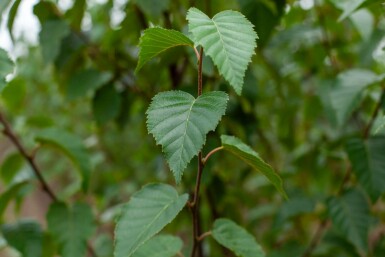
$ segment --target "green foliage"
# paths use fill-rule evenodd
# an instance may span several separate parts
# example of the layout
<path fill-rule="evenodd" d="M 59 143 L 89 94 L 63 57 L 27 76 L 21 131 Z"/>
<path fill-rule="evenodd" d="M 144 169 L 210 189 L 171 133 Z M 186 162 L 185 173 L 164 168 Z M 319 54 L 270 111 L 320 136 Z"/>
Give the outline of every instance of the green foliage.
<path fill-rule="evenodd" d="M 17 182 L 10 185 L 0 196 L 0 223 L 3 219 L 3 215 L 10 201 L 16 198 L 22 190 L 23 189 L 27 186 L 29 181 L 24 180 L 24 181 Z"/>
<path fill-rule="evenodd" d="M 1 178 L 6 185 L 10 184 L 19 171 L 25 166 L 25 161 L 23 156 L 18 153 L 15 153 L 8 156 L 7 157 L 2 164 L 0 168 L 0 172 Z"/>
<path fill-rule="evenodd" d="M 60 48 L 62 40 L 70 33 L 70 29 L 67 23 L 61 20 L 49 20 L 42 24 L 42 28 L 40 34 L 40 43 L 42 47 L 42 53 L 43 57 L 46 62 L 51 62 L 55 60 L 59 53 Z"/>
<path fill-rule="evenodd" d="M 233 11 L 226 11 L 216 14 L 211 20 L 206 14 L 195 8 L 190 8 L 187 15 L 187 19 L 189 22 L 189 30 L 193 37 L 195 43 L 200 44 L 205 50 L 206 55 L 210 56 L 217 67 L 219 71 L 235 90 L 240 95 L 242 91 L 245 72 L 253 54 L 256 44 L 257 34 L 253 31 L 253 26 L 241 13 Z"/>
<path fill-rule="evenodd" d="M 87 151 L 80 138 L 73 134 L 61 129 L 51 127 L 53 128 L 48 128 L 41 131 L 34 137 L 36 141 L 46 145 L 54 147 L 61 151 L 72 160 L 81 173 L 82 187 L 84 191 L 88 190 L 92 167 L 91 166 L 91 162 Z"/>
<path fill-rule="evenodd" d="M 122 102 L 121 98 L 119 94 L 116 90 L 113 85 L 107 85 L 96 91 L 95 95 L 93 99 L 92 106 L 94 117 L 98 124 L 104 124 L 118 117 L 121 108 Z"/>
<path fill-rule="evenodd" d="M 13 42 L 14 40 L 13 33 L 13 27 L 15 19 L 15 18 L 17 14 L 18 9 L 21 2 L 21 0 L 15 0 L 10 10 L 9 15 L 8 21 L 7 23 L 7 27 L 11 38 Z"/>
<path fill-rule="evenodd" d="M 219 219 L 214 222 L 214 225 L 212 233 L 215 240 L 222 245 L 227 248 L 233 251 L 236 255 L 240 257 L 264 257 L 265 255 L 260 245 L 256 241 L 254 237 L 244 229 L 232 221 L 227 219 Z"/>
<path fill-rule="evenodd" d="M 344 72 L 338 75 L 335 81 L 323 90 L 326 91 L 323 96 L 325 108 L 330 108 L 329 112 L 332 116 L 331 120 L 336 122 L 337 126 L 342 126 L 350 116 L 357 107 L 358 107 L 362 100 L 363 91 L 371 84 L 379 82 L 382 78 L 371 71 L 359 69 L 352 69 Z"/>
<path fill-rule="evenodd" d="M 13 63 L 10 59 L 6 51 L 0 48 L 0 93 L 1 93 L 6 84 L 5 79 L 6 75 L 7 75 L 13 71 L 14 67 Z"/>
<path fill-rule="evenodd" d="M 287 196 L 283 187 L 283 183 L 281 179 L 277 173 L 272 169 L 272 167 L 262 160 L 258 154 L 254 150 L 237 138 L 232 136 L 222 135 L 221 137 L 222 145 L 224 149 L 232 153 L 240 158 L 255 169 L 263 174 L 276 188 L 286 199 Z"/>
<path fill-rule="evenodd" d="M 68 83 L 66 90 L 67 96 L 69 100 L 77 99 L 85 96 L 91 91 L 96 90 L 109 82 L 112 77 L 111 73 L 105 72 L 100 72 L 94 69 L 87 69 L 78 72 L 71 77 Z"/>
<path fill-rule="evenodd" d="M 359 191 L 359 190 L 353 189 L 346 192 L 340 197 L 333 197 L 329 199 L 327 203 L 329 216 L 331 217 L 334 226 L 339 229 L 350 242 L 356 246 L 359 250 L 363 252 L 367 252 L 368 248 L 368 236 L 370 216 L 368 202 L 364 195 Z"/>
<path fill-rule="evenodd" d="M 149 184 L 133 195 L 130 200 L 123 208 L 122 213 L 117 223 L 115 234 L 115 246 L 114 257 L 127 257 L 131 256 L 145 243 L 169 223 L 173 220 L 186 204 L 188 198 L 188 194 L 179 195 L 173 187 L 163 184 Z M 145 247 L 142 251 L 146 251 Z"/>
<path fill-rule="evenodd" d="M 382 2 L 383 1 L 377 0 L 359 0 L 339 1 L 333 0 L 333 1 L 336 5 L 337 6 L 343 10 L 343 12 L 338 19 L 340 21 L 341 21 L 346 18 L 353 14 L 357 9 L 373 4 L 378 4 Z"/>
<path fill-rule="evenodd" d="M 32 221 L 26 220 L 22 220 L 17 223 L 13 224 L 6 224 L 1 227 L 1 231 L 9 244 L 16 249 L 25 257 L 41 257 L 42 255 L 43 237 L 43 233 L 39 223 Z"/>
<path fill-rule="evenodd" d="M 174 175 L 176 182 L 179 183 L 181 179 L 183 171 L 192 158 L 197 155 L 202 148 L 205 142 L 207 133 L 215 129 L 219 121 L 225 112 L 228 99 L 228 95 L 223 92 L 212 92 L 206 93 L 196 98 L 189 94 L 181 91 L 174 91 L 170 92 L 163 92 L 156 95 L 153 100 L 147 112 L 147 125 L 148 131 L 154 135 L 156 142 L 162 146 L 166 158 Z"/>
<path fill-rule="evenodd" d="M 358 179 L 360 183 L 375 202 L 385 191 L 385 157 L 384 159 L 385 151 L 385 137 L 381 136 L 372 137 L 365 141 L 361 139 L 357 138 L 352 139 L 348 141 L 346 148 L 349 155 L 349 158 L 352 164 L 352 168 Z"/>
<path fill-rule="evenodd" d="M 152 238 L 142 245 L 132 256 L 135 257 L 172 257 L 181 252 L 183 244 L 182 240 L 180 238 L 168 235 L 159 235 Z"/>
<path fill-rule="evenodd" d="M 49 209 L 47 214 L 48 228 L 52 234 L 54 239 L 59 245 L 59 252 L 62 257 L 80 257 L 85 255 L 87 244 L 87 239 L 93 234 L 95 229 L 94 216 L 91 209 L 87 204 L 81 203 L 76 203 L 71 207 L 70 207 L 63 203 L 58 202 L 52 204 Z"/>
<path fill-rule="evenodd" d="M 140 39 L 139 46 L 140 48 L 138 64 L 136 68 L 135 72 L 138 72 L 143 66 L 147 62 L 156 56 L 169 49 L 174 47 L 181 46 L 187 46 L 194 47 L 193 42 L 187 37 L 183 34 L 177 31 L 173 30 L 169 30 L 158 27 L 154 28 L 150 28 L 144 31 Z"/>
<path fill-rule="evenodd" d="M 0 49 L 0 212 L 2 231 L 0 238 L 1 255 L 64 256 L 120 257 L 135 256 L 173 257 L 178 256 L 263 256 L 262 248 L 268 257 L 332 257 L 385 256 L 384 224 L 385 168 L 384 161 L 385 65 L 383 0 L 288 1 L 284 0 L 215 0 L 51 1 L 37 1 L 33 8 L 33 14 L 41 29 L 39 35 L 33 35 L 28 27 L 20 27 L 28 1 L 0 0 L 1 27 L 12 36 L 8 53 Z M 258 32 L 258 48 L 254 54 Z M 38 36 L 39 42 L 29 42 Z M 220 218 L 229 217 L 233 222 Z"/>
<path fill-rule="evenodd" d="M 385 116 L 383 116 L 380 121 L 379 125 L 377 125 L 377 129 L 376 127 L 375 132 L 376 134 L 383 130 L 385 126 Z"/>

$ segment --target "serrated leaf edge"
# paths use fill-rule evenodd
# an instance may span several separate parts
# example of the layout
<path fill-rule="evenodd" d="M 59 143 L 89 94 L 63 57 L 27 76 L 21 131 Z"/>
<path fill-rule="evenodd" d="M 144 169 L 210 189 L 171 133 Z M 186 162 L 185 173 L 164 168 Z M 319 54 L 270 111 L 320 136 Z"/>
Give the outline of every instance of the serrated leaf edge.
<path fill-rule="evenodd" d="M 222 93 L 227 96 L 226 97 L 226 103 L 228 102 L 229 98 L 228 94 L 222 91 L 211 91 L 207 93 L 205 93 L 200 96 L 196 98 L 190 94 L 186 92 L 179 90 L 175 90 L 171 91 L 168 91 L 162 92 L 154 96 L 150 105 L 146 112 L 146 116 L 148 116 L 148 113 L 151 109 L 152 104 L 154 101 L 156 96 L 163 93 L 175 92 L 187 94 L 188 94 L 195 99 L 190 107 L 189 114 L 187 119 L 187 121 L 189 117 L 194 104 L 200 97 L 211 93 L 218 92 Z M 157 136 L 153 133 L 150 130 L 148 126 L 148 117 L 146 120 L 147 131 L 148 130 L 150 134 L 152 134 L 156 142 L 156 144 L 161 146 L 163 154 L 167 154 L 165 153 L 163 145 L 159 144 Z M 171 168 L 169 161 L 166 159 L 167 162 L 174 175 L 177 184 L 180 183 L 183 171 L 177 178 L 177 175 Z M 193 158 L 198 155 L 198 154 L 203 148 L 206 143 L 207 135 L 207 133 L 204 138 L 204 141 L 200 149 L 199 149 L 197 154 L 196 154 L 191 158 Z M 215 131 L 215 130 L 219 123 L 221 119 L 220 118 L 216 124 L 214 129 L 209 131 Z M 223 113 L 222 112 L 221 117 L 225 114 L 227 108 L 224 108 Z M 183 170 L 186 168 L 189 163 L 190 162 L 188 162 L 184 165 Z M 187 123 L 189 122 L 186 122 L 186 129 L 187 127 Z M 186 132 L 187 128 L 186 130 L 185 128 L 185 134 Z"/>

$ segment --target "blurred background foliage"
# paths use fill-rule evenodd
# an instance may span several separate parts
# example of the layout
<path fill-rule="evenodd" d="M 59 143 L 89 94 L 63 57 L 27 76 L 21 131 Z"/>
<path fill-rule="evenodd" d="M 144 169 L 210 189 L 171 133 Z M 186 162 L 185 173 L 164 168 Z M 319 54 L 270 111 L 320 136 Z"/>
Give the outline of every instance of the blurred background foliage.
<path fill-rule="evenodd" d="M 19 51 L 14 60 L 16 67 L 12 75 L 7 76 L 7 83 L 0 82 L 0 109 L 24 146 L 30 152 L 60 202 L 51 203 L 25 159 L 4 134 L 0 134 L 0 219 L 1 225 L 0 256 L 53 256 L 59 253 L 73 240 L 80 242 L 81 248 L 67 256 L 83 256 L 88 239 L 89 256 L 112 257 L 114 222 L 122 204 L 136 191 L 146 183 L 159 181 L 175 185 L 181 192 L 192 192 L 195 181 L 194 160 L 186 172 L 181 185 L 176 186 L 159 148 L 146 130 L 145 113 L 152 97 L 159 91 L 182 90 L 196 94 L 196 60 L 193 52 L 182 48 L 174 49 L 145 65 L 138 74 L 133 74 L 137 63 L 138 40 L 143 30 L 154 25 L 187 32 L 185 16 L 189 7 L 195 6 L 211 16 L 220 11 L 231 9 L 240 11 L 253 23 L 259 36 L 258 47 L 247 72 L 242 96 L 236 96 L 207 57 L 204 64 L 204 90 L 230 90 L 230 100 L 226 115 L 215 132 L 208 135 L 206 150 L 220 145 L 218 134 L 233 134 L 250 145 L 280 173 L 290 200 L 284 200 L 264 178 L 233 157 L 221 152 L 215 155 L 206 166 L 202 187 L 202 231 L 207 231 L 216 217 L 230 217 L 253 233 L 269 257 L 310 257 L 385 256 L 385 137 L 384 132 L 385 90 L 385 6 L 379 0 L 173 0 L 143 0 L 67 1 L 67 6 L 60 5 L 61 0 L 38 1 L 32 9 L 41 26 L 38 45 L 32 44 L 22 38 L 11 37 Z M 191 246 L 191 216 L 185 211 L 165 230 L 182 238 L 185 244 L 183 252 L 188 253 Z M 0 13 L 9 14 L 0 21 L 6 24 L 11 36 L 21 0 L 0 0 Z M 203 248 L 207 256 L 233 256 L 208 239 Z M 9 72 L 4 72 L 8 61 L 6 53 L 1 53 L 0 73 L 2 81 Z M 74 225 L 74 233 L 62 233 Z M 61 213 L 60 222 L 54 213 Z"/>

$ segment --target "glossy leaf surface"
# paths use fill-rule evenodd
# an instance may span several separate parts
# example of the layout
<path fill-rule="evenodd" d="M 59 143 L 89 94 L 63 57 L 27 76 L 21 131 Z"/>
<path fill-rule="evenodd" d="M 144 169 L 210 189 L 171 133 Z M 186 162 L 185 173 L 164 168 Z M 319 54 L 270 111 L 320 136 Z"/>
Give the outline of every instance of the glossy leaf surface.
<path fill-rule="evenodd" d="M 206 55 L 210 56 L 215 64 L 218 68 L 221 75 L 226 79 L 239 95 L 242 93 L 243 82 L 246 70 L 256 47 L 256 43 L 257 35 L 253 29 L 253 25 L 240 13 L 235 11 L 224 11 L 217 14 L 211 19 L 201 11 L 196 8 L 190 8 L 187 15 L 187 19 L 189 23 L 189 30 L 193 37 L 195 43 L 203 46 Z"/>
<path fill-rule="evenodd" d="M 192 158 L 197 155 L 202 148 L 205 142 L 207 133 L 215 129 L 221 117 L 225 114 L 228 97 L 227 93 L 217 91 L 206 93 L 196 98 L 186 92 L 178 91 L 161 92 L 155 96 L 147 112 L 147 126 L 149 133 L 153 134 L 157 143 L 161 145 L 174 176 L 177 183 L 179 183 L 181 179 L 183 171 Z"/>

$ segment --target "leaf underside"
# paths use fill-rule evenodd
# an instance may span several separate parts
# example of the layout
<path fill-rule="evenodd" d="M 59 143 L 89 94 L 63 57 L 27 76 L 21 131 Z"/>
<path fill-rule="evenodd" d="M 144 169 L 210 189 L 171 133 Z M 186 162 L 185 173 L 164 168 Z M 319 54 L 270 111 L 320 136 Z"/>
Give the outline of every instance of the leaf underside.
<path fill-rule="evenodd" d="M 163 184 L 151 184 L 144 187 L 132 196 L 131 200 L 125 206 L 122 211 L 122 214 L 118 221 L 115 232 L 115 244 L 114 257 L 130 257 L 145 243 L 174 219 L 179 212 L 183 209 L 188 199 L 188 194 L 179 195 L 173 187 Z"/>
<path fill-rule="evenodd" d="M 169 49 L 174 47 L 181 46 L 187 46 L 194 47 L 193 43 L 190 39 L 180 32 L 173 30 L 157 27 L 153 28 L 146 29 L 140 39 L 139 46 L 139 58 L 137 66 L 135 72 L 138 72 L 143 66 L 147 62 L 156 56 Z"/>
<path fill-rule="evenodd" d="M 228 97 L 227 93 L 217 91 L 206 93 L 195 99 L 192 95 L 181 91 L 171 91 L 159 93 L 155 96 L 147 112 L 147 126 L 149 133 L 153 134 L 157 143 L 162 145 L 163 151 L 178 184 L 180 182 L 183 171 L 192 158 L 197 155 L 202 148 L 205 142 L 207 133 L 215 129 L 220 119 L 225 113 Z"/>
<path fill-rule="evenodd" d="M 260 245 L 256 241 L 254 237 L 243 228 L 238 225 L 232 221 L 227 219 L 219 219 L 214 222 L 214 226 L 212 232 L 213 237 L 218 243 L 227 248 L 233 251 L 237 256 L 242 257 L 264 257 L 265 255 Z"/>
<path fill-rule="evenodd" d="M 240 158 L 255 169 L 263 174 L 275 187 L 286 199 L 287 197 L 286 193 L 284 189 L 282 180 L 279 176 L 273 169 L 270 165 L 263 161 L 255 151 L 247 145 L 243 143 L 240 139 L 232 136 L 222 135 L 221 137 L 222 145 L 225 150 L 229 151 Z"/>
<path fill-rule="evenodd" d="M 218 67 L 219 71 L 240 96 L 241 95 L 245 72 L 253 54 L 256 46 L 257 33 L 253 30 L 253 25 L 241 13 L 234 11 L 224 11 L 217 14 L 211 19 L 205 14 L 196 8 L 190 8 L 187 15 L 187 19 L 189 24 L 189 30 L 193 37 L 195 43 L 201 45 L 204 49 L 205 53 L 212 58 L 214 64 Z"/>

